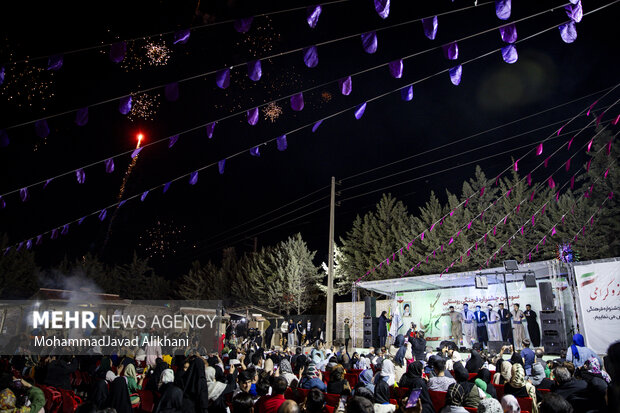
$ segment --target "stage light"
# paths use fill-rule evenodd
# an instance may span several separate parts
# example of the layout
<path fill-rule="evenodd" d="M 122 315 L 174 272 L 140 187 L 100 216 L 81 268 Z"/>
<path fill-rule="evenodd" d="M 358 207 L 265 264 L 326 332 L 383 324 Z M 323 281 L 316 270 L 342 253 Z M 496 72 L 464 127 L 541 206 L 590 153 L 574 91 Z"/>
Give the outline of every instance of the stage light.
<path fill-rule="evenodd" d="M 515 260 L 505 260 L 503 263 L 506 271 L 517 271 L 519 270 L 517 261 Z"/>

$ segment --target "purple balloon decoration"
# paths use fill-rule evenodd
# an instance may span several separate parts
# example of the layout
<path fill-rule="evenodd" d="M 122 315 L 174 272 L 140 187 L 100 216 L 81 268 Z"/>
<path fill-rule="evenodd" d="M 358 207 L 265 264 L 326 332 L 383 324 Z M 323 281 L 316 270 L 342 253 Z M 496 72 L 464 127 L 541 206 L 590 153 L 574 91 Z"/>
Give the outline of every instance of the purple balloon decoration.
<path fill-rule="evenodd" d="M 56 71 L 63 67 L 63 56 L 61 55 L 53 55 L 55 56 L 50 56 L 48 60 L 48 65 L 47 70 Z"/>
<path fill-rule="evenodd" d="M 260 157 L 259 145 L 250 149 L 250 154 L 251 156 Z"/>
<path fill-rule="evenodd" d="M 390 11 L 390 0 L 374 0 L 375 9 L 376 11 L 382 19 L 386 19 L 389 15 Z"/>
<path fill-rule="evenodd" d="M 0 86 L 4 83 L 5 77 L 5 69 L 4 67 L 0 67 Z"/>
<path fill-rule="evenodd" d="M 318 56 L 317 47 L 315 46 L 309 46 L 311 47 L 304 48 L 303 51 L 304 57 L 304 61 L 305 65 L 309 68 L 313 68 L 317 66 L 319 61 Z"/>
<path fill-rule="evenodd" d="M 171 182 L 167 182 L 164 186 L 163 191 L 164 194 L 167 192 L 171 184 Z"/>
<path fill-rule="evenodd" d="M 560 25 L 559 28 L 562 40 L 566 43 L 570 44 L 576 40 L 577 36 L 576 26 L 574 21 L 564 24 Z"/>
<path fill-rule="evenodd" d="M 109 56 L 111 61 L 115 63 L 119 63 L 124 60 L 124 59 L 126 55 L 126 43 L 123 41 L 112 44 L 111 47 Z"/>
<path fill-rule="evenodd" d="M 502 41 L 513 44 L 517 39 L 517 34 L 516 25 L 514 24 L 509 24 L 509 25 L 501 27 L 499 29 Z"/>
<path fill-rule="evenodd" d="M 175 145 L 179 138 L 179 135 L 175 135 L 169 138 L 169 143 L 168 148 L 172 148 Z"/>
<path fill-rule="evenodd" d="M 291 108 L 295 111 L 299 111 L 303 110 L 304 106 L 303 92 L 300 92 L 296 94 L 292 96 L 291 95 L 290 102 Z"/>
<path fill-rule="evenodd" d="M 403 61 L 402 59 L 398 59 L 389 63 L 389 71 L 392 77 L 396 78 L 398 79 L 402 77 L 403 71 Z"/>
<path fill-rule="evenodd" d="M 140 199 L 142 203 L 144 201 L 147 196 L 149 192 L 148 190 L 144 192 L 142 193 L 144 194 L 142 194 Z"/>
<path fill-rule="evenodd" d="M 234 28 L 237 32 L 242 33 L 247 33 L 251 28 L 252 23 L 253 21 L 253 17 L 249 17 L 245 18 L 241 18 L 235 21 L 233 25 Z"/>
<path fill-rule="evenodd" d="M 121 114 L 126 115 L 131 111 L 132 107 L 132 98 L 131 96 L 127 96 L 120 99 L 119 110 Z"/>
<path fill-rule="evenodd" d="M 352 90 L 352 82 L 351 75 L 347 77 L 342 79 L 339 79 L 339 85 L 342 95 L 349 96 Z"/>
<path fill-rule="evenodd" d="M 496 0 L 495 3 L 496 16 L 500 19 L 502 20 L 506 20 L 510 18 L 511 12 L 511 0 Z"/>
<path fill-rule="evenodd" d="M 49 127 L 47 122 L 44 118 L 43 120 L 40 120 L 35 123 L 35 132 L 38 137 L 42 139 L 46 138 L 49 134 L 50 132 Z"/>
<path fill-rule="evenodd" d="M 432 18 L 422 19 L 422 23 L 425 36 L 430 40 L 434 40 L 436 37 L 437 32 L 438 28 L 438 20 L 437 16 L 433 16 Z"/>
<path fill-rule="evenodd" d="M 169 84 L 165 86 L 165 90 L 164 93 L 167 100 L 173 102 L 177 101 L 179 97 L 179 87 L 178 82 L 174 82 Z"/>
<path fill-rule="evenodd" d="M 458 45 L 455 41 L 451 43 L 442 46 L 444 57 L 449 60 L 454 60 L 458 59 Z"/>
<path fill-rule="evenodd" d="M 462 65 L 457 65 L 459 66 L 454 67 L 449 70 L 450 78 L 453 85 L 459 85 L 461 81 L 462 75 Z"/>
<path fill-rule="evenodd" d="M 365 33 L 361 35 L 362 44 L 364 49 L 366 53 L 372 54 L 376 52 L 377 50 L 377 45 L 378 47 L 376 32 L 374 31 L 370 31 L 372 32 Z"/>
<path fill-rule="evenodd" d="M 516 48 L 513 44 L 509 44 L 501 49 L 502 57 L 505 62 L 509 64 L 511 64 L 515 63 L 518 59 L 518 54 Z"/>
<path fill-rule="evenodd" d="M 248 62 L 247 66 L 248 72 L 248 76 L 251 80 L 256 82 L 257 81 L 261 79 L 262 73 L 261 63 L 260 60 L 254 60 L 256 61 L 252 61 Z"/>
<path fill-rule="evenodd" d="M 62 227 L 61 231 L 61 235 L 67 235 L 69 228 L 69 224 L 66 224 Z"/>
<path fill-rule="evenodd" d="M 4 209 L 6 207 L 6 203 L 2 197 L 1 195 L 0 198 L 0 209 Z"/>
<path fill-rule="evenodd" d="M 85 174 L 84 170 L 80 168 L 81 169 L 76 170 L 76 178 L 79 184 L 83 184 L 85 181 Z"/>
<path fill-rule="evenodd" d="M 84 107 L 86 108 L 79 109 L 76 114 L 75 123 L 79 126 L 84 126 L 88 123 L 89 115 L 88 111 L 88 107 Z"/>
<path fill-rule="evenodd" d="M 28 188 L 26 187 L 21 189 L 20 190 L 20 198 L 22 202 L 26 202 L 29 198 Z"/>
<path fill-rule="evenodd" d="M 582 20 L 583 16 L 583 10 L 581 0 L 579 0 L 573 5 L 567 5 L 565 8 L 567 14 L 570 19 L 576 23 L 578 23 Z"/>
<path fill-rule="evenodd" d="M 365 111 L 367 104 L 366 102 L 357 107 L 354 113 L 355 118 L 359 120 L 363 115 Z"/>
<path fill-rule="evenodd" d="M 322 124 L 323 120 L 320 120 L 318 121 L 313 125 L 312 130 L 313 133 L 317 131 L 321 124 Z"/>
<path fill-rule="evenodd" d="M 0 130 L 0 147 L 6 147 L 10 144 L 10 140 L 6 131 L 7 130 Z"/>
<path fill-rule="evenodd" d="M 189 184 L 191 185 L 195 185 L 197 183 L 198 177 L 198 172 L 196 171 L 190 174 Z"/>
<path fill-rule="evenodd" d="M 282 135 L 276 139 L 277 147 L 277 148 L 279 151 L 283 151 L 287 149 L 287 140 L 286 135 Z"/>
<path fill-rule="evenodd" d="M 221 89 L 225 89 L 229 87 L 230 83 L 230 68 L 225 68 L 227 69 L 223 69 L 216 72 L 216 82 L 217 86 Z"/>
<path fill-rule="evenodd" d="M 224 159 L 223 159 L 218 162 L 218 170 L 220 175 L 224 173 L 225 165 L 226 160 Z"/>
<path fill-rule="evenodd" d="M 307 8 L 307 16 L 306 20 L 310 28 L 315 28 L 318 22 L 320 14 L 321 14 L 322 10 L 322 6 L 320 5 L 315 5 Z"/>
<path fill-rule="evenodd" d="M 184 30 L 177 31 L 174 35 L 174 40 L 173 44 L 186 44 L 188 41 L 190 37 L 190 29 L 182 29 Z"/>
<path fill-rule="evenodd" d="M 413 89 L 412 85 L 408 85 L 410 86 L 405 87 L 402 89 L 401 90 L 401 98 L 402 100 L 407 102 L 412 100 L 413 96 Z"/>
<path fill-rule="evenodd" d="M 217 122 L 212 122 L 206 126 L 207 136 L 210 140 L 213 136 L 215 127 Z"/>
<path fill-rule="evenodd" d="M 247 111 L 247 120 L 250 125 L 256 125 L 259 119 L 259 112 L 258 108 L 254 108 Z"/>
<path fill-rule="evenodd" d="M 107 210 L 105 209 L 103 209 L 99 214 L 98 219 L 101 221 L 105 220 L 107 214 Z"/>
<path fill-rule="evenodd" d="M 113 172 L 115 167 L 114 163 L 113 158 L 109 158 L 104 162 L 105 164 L 105 169 L 106 173 L 111 173 Z"/>
<path fill-rule="evenodd" d="M 132 152 L 131 157 L 132 159 L 136 157 L 140 153 L 143 148 L 144 147 L 138 147 L 140 148 L 137 148 Z"/>

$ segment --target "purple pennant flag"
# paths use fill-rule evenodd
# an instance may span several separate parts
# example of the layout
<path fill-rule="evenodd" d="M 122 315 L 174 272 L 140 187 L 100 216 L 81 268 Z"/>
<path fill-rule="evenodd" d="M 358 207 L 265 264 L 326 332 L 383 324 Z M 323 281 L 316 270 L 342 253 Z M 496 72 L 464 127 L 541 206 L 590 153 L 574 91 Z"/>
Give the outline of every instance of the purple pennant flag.
<path fill-rule="evenodd" d="M 587 165 L 586 169 L 588 173 L 591 165 L 591 163 L 592 159 L 590 159 L 587 164 Z"/>
<path fill-rule="evenodd" d="M 26 249 L 29 250 L 31 249 L 32 245 L 32 239 L 30 239 L 26 241 Z"/>
<path fill-rule="evenodd" d="M 6 147 L 10 144 L 10 140 L 5 130 L 0 130 L 0 147 Z"/>
<path fill-rule="evenodd" d="M 569 158 L 566 163 L 566 171 L 569 171 L 570 167 L 570 163 L 571 159 Z"/>
<path fill-rule="evenodd" d="M 168 148 L 172 148 L 175 145 L 179 138 L 179 135 L 175 135 L 169 138 L 169 143 Z"/>
<path fill-rule="evenodd" d="M 118 203 L 118 208 L 121 208 L 127 201 L 127 199 L 123 199 L 125 200 L 120 201 L 119 205 Z"/>
<path fill-rule="evenodd" d="M 568 143 L 567 150 L 570 150 L 570 148 L 574 139 L 574 136 L 573 136 Z"/>
<path fill-rule="evenodd" d="M 512 188 L 508 190 L 506 194 L 506 198 L 509 198 L 512 190 Z"/>
<path fill-rule="evenodd" d="M 510 25 L 500 27 L 499 29 L 502 41 L 512 44 L 513 43 L 517 40 L 517 32 L 515 24 L 508 24 Z"/>
<path fill-rule="evenodd" d="M 349 96 L 352 90 L 352 81 L 351 76 L 347 76 L 349 77 L 339 79 L 339 85 L 342 95 Z"/>
<path fill-rule="evenodd" d="M 61 233 L 62 236 L 67 235 L 69 228 L 69 224 L 65 224 L 62 228 Z"/>
<path fill-rule="evenodd" d="M 186 44 L 188 41 L 190 37 L 190 30 L 188 29 L 182 29 L 184 30 L 177 31 L 174 35 L 174 40 L 173 44 Z"/>
<path fill-rule="evenodd" d="M 531 173 L 528 173 L 527 178 L 528 187 L 529 186 L 531 186 L 532 182 L 532 178 Z"/>
<path fill-rule="evenodd" d="M 107 211 L 108 210 L 104 209 L 99 213 L 98 219 L 101 221 L 104 221 L 106 217 L 107 213 Z"/>
<path fill-rule="evenodd" d="M 143 193 L 141 196 L 140 200 L 143 202 L 147 196 L 149 192 L 148 190 L 144 192 Z"/>
<path fill-rule="evenodd" d="M 79 126 L 85 126 L 88 122 L 88 109 L 87 107 L 85 108 L 79 109 L 76 114 L 75 123 Z"/>
<path fill-rule="evenodd" d="M 259 119 L 259 112 L 258 108 L 254 108 L 247 111 L 247 120 L 250 125 L 256 125 Z"/>
<path fill-rule="evenodd" d="M 511 0 L 496 0 L 495 3 L 496 16 L 500 19 L 502 20 L 506 20 L 510 18 L 511 12 Z"/>
<path fill-rule="evenodd" d="M 539 156 L 543 153 L 543 145 L 541 142 L 537 147 L 536 151 L 536 155 Z"/>
<path fill-rule="evenodd" d="M 165 87 L 164 93 L 167 100 L 171 102 L 174 102 L 178 100 L 179 96 L 179 87 L 178 82 L 174 82 L 167 85 Z"/>
<path fill-rule="evenodd" d="M 607 145 L 606 148 L 606 155 L 609 156 L 611 152 L 612 142 L 612 140 L 610 140 Z"/>
<path fill-rule="evenodd" d="M 481 198 L 484 194 L 485 190 L 485 186 L 483 186 L 480 190 L 480 196 Z"/>
<path fill-rule="evenodd" d="M 509 44 L 501 49 L 502 57 L 505 62 L 509 64 L 512 64 L 518 61 L 518 54 L 516 48 L 513 44 Z"/>
<path fill-rule="evenodd" d="M 430 40 L 434 40 L 436 37 L 437 32 L 438 28 L 438 20 L 437 16 L 433 16 L 432 18 L 422 19 L 422 23 L 425 36 Z"/>
<path fill-rule="evenodd" d="M 424 238 L 424 234 L 425 234 L 423 231 L 420 235 L 420 239 L 422 242 Z"/>
<path fill-rule="evenodd" d="M 278 137 L 276 141 L 277 145 L 277 149 L 280 151 L 283 151 L 287 149 L 287 140 L 286 135 L 281 135 L 283 136 Z"/>
<path fill-rule="evenodd" d="M 570 186 L 571 190 L 574 189 L 575 176 L 572 176 L 570 182 Z"/>
<path fill-rule="evenodd" d="M 23 246 L 23 242 L 20 242 L 16 248 L 16 252 L 20 251 Z"/>
<path fill-rule="evenodd" d="M 366 53 L 372 54 L 376 52 L 377 50 L 377 44 L 378 46 L 376 32 L 374 31 L 370 31 L 372 32 L 365 33 L 361 35 L 362 44 L 364 49 Z"/>
<path fill-rule="evenodd" d="M 4 83 L 5 77 L 5 69 L 4 67 L 0 67 L 0 86 Z"/>
<path fill-rule="evenodd" d="M 217 122 L 212 122 L 206 126 L 207 134 L 208 138 L 210 139 L 213 137 L 214 131 L 215 126 Z"/>
<path fill-rule="evenodd" d="M 35 245 L 39 245 L 41 244 L 43 239 L 43 235 L 41 233 L 39 236 L 38 234 L 35 241 Z"/>
<path fill-rule="evenodd" d="M 593 143 L 593 139 L 591 139 L 587 146 L 587 152 L 589 153 L 591 149 Z"/>
<path fill-rule="evenodd" d="M 568 16 L 573 22 L 578 23 L 582 20 L 583 14 L 583 10 L 581 2 L 581 0 L 580 0 L 575 3 L 570 5 L 566 5 L 565 9 Z"/>
<path fill-rule="evenodd" d="M 318 121 L 313 125 L 312 130 L 313 133 L 317 131 L 320 126 L 323 121 L 324 120 L 320 120 Z"/>
<path fill-rule="evenodd" d="M 404 101 L 411 101 L 413 97 L 413 89 L 412 85 L 410 85 L 401 89 L 401 99 Z"/>
<path fill-rule="evenodd" d="M 315 5 L 307 8 L 307 16 L 306 20 L 310 28 L 315 28 L 318 22 L 320 14 L 321 14 L 322 10 L 322 6 L 320 5 Z"/>
<path fill-rule="evenodd" d="M 262 69 L 260 60 L 254 60 L 256 61 L 251 61 L 247 63 L 247 66 L 248 76 L 251 80 L 257 82 L 255 81 L 261 80 L 260 79 L 262 75 Z"/>
<path fill-rule="evenodd" d="M 218 162 L 218 170 L 220 175 L 222 175 L 224 173 L 225 165 L 226 160 L 224 159 L 223 159 Z"/>
<path fill-rule="evenodd" d="M 0 209 L 4 209 L 6 207 L 6 203 L 2 197 L 1 195 L 0 198 Z"/>
<path fill-rule="evenodd" d="M 78 225 L 81 225 L 85 219 L 87 217 L 83 217 L 78 220 Z"/>
<path fill-rule="evenodd" d="M 382 19 L 386 19 L 389 15 L 390 11 L 390 0 L 374 0 L 375 9 L 376 11 Z"/>
<path fill-rule="evenodd" d="M 21 189 L 20 190 L 20 198 L 22 202 L 26 202 L 29 198 L 28 188 L 26 187 Z"/>
<path fill-rule="evenodd" d="M 48 60 L 48 65 L 47 70 L 56 71 L 63 67 L 63 56 L 61 55 L 53 55 L 55 56 L 50 56 Z"/>
<path fill-rule="evenodd" d="M 519 169 L 518 170 L 518 165 L 519 159 L 515 161 L 514 164 L 514 171 L 518 171 Z"/>
<path fill-rule="evenodd" d="M 295 111 L 299 111 L 303 110 L 304 106 L 303 92 L 298 92 L 300 93 L 295 94 L 290 98 L 290 102 L 291 108 Z"/>
<path fill-rule="evenodd" d="M 126 115 L 131 111 L 132 107 L 132 98 L 131 96 L 128 96 L 121 98 L 119 105 L 119 112 L 124 115 Z"/>
<path fill-rule="evenodd" d="M 58 238 L 58 229 L 56 228 L 51 231 L 50 239 L 54 240 Z"/>
<path fill-rule="evenodd" d="M 586 116 L 589 116 L 591 111 L 592 111 L 593 107 L 598 103 L 598 99 L 592 104 L 591 104 L 586 114 Z"/>
<path fill-rule="evenodd" d="M 229 87 L 230 83 L 230 70 L 229 68 L 225 68 L 216 72 L 216 82 L 217 86 L 221 89 L 225 89 Z"/>
<path fill-rule="evenodd" d="M 171 184 L 171 182 L 167 182 L 164 186 L 163 191 L 164 194 L 167 192 Z"/>
<path fill-rule="evenodd" d="M 250 151 L 251 156 L 260 157 L 259 145 L 255 147 L 251 148 Z"/>
<path fill-rule="evenodd" d="M 126 43 L 123 41 L 112 44 L 111 47 L 109 56 L 111 61 L 115 63 L 119 63 L 124 60 L 126 53 L 126 48 L 127 50 Z"/>
<path fill-rule="evenodd" d="M 535 189 L 534 189 L 531 194 L 530 197 L 530 202 L 532 202 L 534 198 L 536 191 Z"/>
<path fill-rule="evenodd" d="M 442 46 L 443 53 L 445 58 L 449 60 L 457 60 L 458 58 L 458 46 L 457 42 L 453 42 Z"/>
<path fill-rule="evenodd" d="M 38 137 L 42 139 L 46 138 L 49 134 L 50 132 L 49 127 L 47 122 L 44 118 L 43 120 L 40 120 L 35 123 L 35 132 Z"/>
<path fill-rule="evenodd" d="M 389 71 L 392 77 L 396 78 L 398 79 L 402 77 L 403 71 L 403 61 L 402 59 L 398 59 L 389 63 Z"/>
<path fill-rule="evenodd" d="M 79 184 L 83 184 L 85 181 L 85 174 L 84 170 L 80 168 L 81 169 L 76 170 L 76 177 Z"/>
<path fill-rule="evenodd" d="M 544 167 L 547 168 L 548 166 L 549 161 L 550 157 L 547 157 L 544 162 Z"/>
<path fill-rule="evenodd" d="M 454 67 L 449 70 L 450 78 L 453 85 L 459 85 L 461 81 L 462 73 L 462 65 L 457 65 L 459 66 Z"/>
<path fill-rule="evenodd" d="M 516 209 L 515 213 L 518 214 L 519 214 L 521 204 L 519 203 L 516 208 Z M 506 223 L 506 219 L 505 222 L 503 223 Z"/>
<path fill-rule="evenodd" d="M 556 185 L 552 177 L 549 177 L 548 182 L 548 184 L 550 188 L 554 188 Z"/>
<path fill-rule="evenodd" d="M 234 28 L 237 32 L 242 33 L 247 33 L 251 28 L 252 23 L 253 21 L 253 17 L 245 17 L 247 18 L 242 18 L 235 21 L 233 25 Z"/>
<path fill-rule="evenodd" d="M 305 65 L 309 68 L 313 68 L 317 66 L 319 62 L 318 55 L 317 47 L 315 46 L 311 46 L 303 49 L 303 53 L 304 57 L 303 58 Z"/>
<path fill-rule="evenodd" d="M 138 155 L 141 151 L 143 148 L 144 147 L 139 147 L 137 148 L 132 152 L 131 157 L 132 159 L 138 156 Z"/>
<path fill-rule="evenodd" d="M 106 173 L 111 173 L 113 172 L 115 167 L 114 163 L 113 158 L 109 158 L 104 162 L 105 166 L 105 169 Z"/>
<path fill-rule="evenodd" d="M 194 185 L 197 183 L 198 177 L 198 173 L 197 171 L 190 173 L 189 183 L 190 185 Z"/>
<path fill-rule="evenodd" d="M 535 226 L 535 214 L 533 214 L 531 218 L 531 222 L 532 226 Z"/>
<path fill-rule="evenodd" d="M 354 114 L 355 118 L 359 120 L 363 115 L 365 111 L 367 104 L 366 102 L 357 107 Z"/>
<path fill-rule="evenodd" d="M 577 35 L 576 26 L 574 21 L 572 21 L 565 24 L 560 25 L 559 28 L 562 40 L 566 43 L 569 44 L 573 42 L 577 39 Z"/>

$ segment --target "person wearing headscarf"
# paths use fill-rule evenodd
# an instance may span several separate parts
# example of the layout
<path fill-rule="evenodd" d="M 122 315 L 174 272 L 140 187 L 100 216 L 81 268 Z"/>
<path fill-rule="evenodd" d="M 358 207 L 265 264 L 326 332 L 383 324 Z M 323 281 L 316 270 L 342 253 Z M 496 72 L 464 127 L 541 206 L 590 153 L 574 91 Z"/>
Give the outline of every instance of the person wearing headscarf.
<path fill-rule="evenodd" d="M 88 393 L 88 400 L 92 402 L 97 410 L 101 410 L 104 406 L 104 404 L 109 394 L 108 387 L 107 383 L 105 378 L 96 379 Z M 113 381 L 116 377 L 112 371 L 108 370 L 108 372 L 112 374 L 113 378 L 109 381 Z"/>
<path fill-rule="evenodd" d="M 296 381 L 298 381 L 298 379 L 293 372 L 292 367 L 288 359 L 283 359 L 280 361 L 279 368 L 279 372 L 280 376 L 284 377 L 286 380 L 289 387 L 293 387 L 292 384 Z"/>
<path fill-rule="evenodd" d="M 363 370 L 370 369 L 371 367 L 371 362 L 370 358 L 362 356 L 359 360 L 355 367 L 355 368 L 359 370 Z"/>
<path fill-rule="evenodd" d="M 34 385 L 34 381 L 31 377 L 24 379 L 23 378 L 20 380 L 22 384 L 26 391 L 27 398 L 30 402 L 30 411 L 33 413 L 44 413 L 44 407 L 46 403 L 44 392 L 38 387 Z"/>
<path fill-rule="evenodd" d="M 505 395 L 502 399 L 501 401 L 501 405 L 504 413 L 520 413 L 521 409 L 516 398 L 512 395 Z"/>
<path fill-rule="evenodd" d="M 390 359 L 385 359 L 382 364 L 380 375 L 382 381 L 386 381 L 389 387 L 392 387 L 395 383 L 395 370 L 394 365 Z"/>
<path fill-rule="evenodd" d="M 353 352 L 353 353 L 349 361 L 349 366 L 346 368 L 350 369 L 354 369 L 357 368 L 356 366 L 360 359 L 359 355 L 357 352 Z"/>
<path fill-rule="evenodd" d="M 142 389 L 143 376 L 138 379 L 136 370 L 134 364 L 128 364 L 124 370 L 124 374 L 127 384 L 128 392 L 129 390 L 132 405 L 136 405 L 140 403 L 140 398 L 137 392 Z"/>
<path fill-rule="evenodd" d="M 195 358 L 188 362 L 187 370 L 183 373 L 178 375 L 177 379 L 183 392 L 183 412 L 188 413 L 207 413 L 209 405 L 209 395 L 205 372 L 205 364 L 201 358 Z"/>
<path fill-rule="evenodd" d="M 512 395 L 518 398 L 525 398 L 530 397 L 533 401 L 533 413 L 538 413 L 536 392 L 535 388 L 532 384 L 525 380 L 525 372 L 523 367 L 519 364 L 513 364 L 511 372 L 511 378 L 510 382 L 505 384 L 504 389 L 504 395 Z"/>
<path fill-rule="evenodd" d="M 520 364 L 525 370 L 525 366 L 524 361 L 519 352 L 514 352 L 511 357 L 510 359 L 510 363 L 513 365 L 516 364 Z"/>
<path fill-rule="evenodd" d="M 421 388 L 420 400 L 422 401 L 422 413 L 435 413 L 428 389 L 426 380 L 422 378 L 423 366 L 420 361 L 414 361 L 408 365 L 407 372 L 403 375 L 398 384 L 398 386 L 402 388 L 414 389 Z"/>
<path fill-rule="evenodd" d="M 390 348 L 390 354 L 392 355 L 395 368 L 395 380 L 398 382 L 407 369 L 407 361 L 412 359 L 411 343 L 405 341 L 405 337 L 400 333 L 396 338 L 393 345 Z"/>
<path fill-rule="evenodd" d="M 148 381 L 146 385 L 146 389 L 152 391 L 157 391 L 159 385 L 162 372 L 168 368 L 168 366 L 161 358 L 157 358 L 155 362 L 155 366 L 151 373 Z"/>
<path fill-rule="evenodd" d="M 588 409 L 596 411 L 597 410 L 604 411 L 605 404 L 603 402 L 608 389 L 608 385 L 611 381 L 610 377 L 604 370 L 602 372 L 598 359 L 594 357 L 590 357 L 585 363 L 576 373 L 576 377 L 579 377 L 587 383 L 587 389 Z"/>
<path fill-rule="evenodd" d="M 342 365 L 338 364 L 331 370 L 329 380 L 326 391 L 329 394 L 336 394 L 349 396 L 351 393 L 351 389 L 349 383 L 345 378 L 345 371 Z"/>
<path fill-rule="evenodd" d="M 102 358 L 99 365 L 95 370 L 95 376 L 99 378 L 105 379 L 107 372 L 111 370 L 111 362 L 110 358 L 106 356 Z"/>
<path fill-rule="evenodd" d="M 478 373 L 479 370 L 483 367 L 484 363 L 484 362 L 479 352 L 475 350 L 471 350 L 471 355 L 469 359 L 466 363 L 465 367 L 469 373 Z"/>
<path fill-rule="evenodd" d="M 537 390 L 542 389 L 546 389 L 550 390 L 553 384 L 553 381 L 547 378 L 545 372 L 543 365 L 539 363 L 535 363 L 532 367 L 532 372 L 529 378 L 534 386 L 535 386 Z"/>
<path fill-rule="evenodd" d="M 489 370 L 485 368 L 479 370 L 478 374 L 475 379 L 474 383 L 480 388 L 487 394 L 491 397 L 496 398 L 497 394 L 495 388 L 491 383 L 491 375 Z"/>
<path fill-rule="evenodd" d="M 465 391 L 462 386 L 458 383 L 452 383 L 448 388 L 446 395 L 446 399 L 445 406 L 441 409 L 440 413 L 467 413 L 467 410 L 463 406 L 465 399 Z"/>
<path fill-rule="evenodd" d="M 499 401 L 494 398 L 486 398 L 488 399 L 481 400 L 479 404 L 478 411 L 480 413 L 504 413 L 503 409 Z"/>
<path fill-rule="evenodd" d="M 469 381 L 469 374 L 463 365 L 459 362 L 454 364 L 454 377 L 458 384 L 460 384 L 463 389 L 465 393 L 465 397 L 464 401 L 463 406 L 468 407 L 477 408 L 478 404 L 480 400 L 486 397 L 485 393 L 478 388 L 475 384 Z"/>
<path fill-rule="evenodd" d="M 228 382 L 224 383 L 216 380 L 216 369 L 210 366 L 205 368 L 205 376 L 207 384 L 209 403 L 209 407 L 208 409 L 209 413 L 225 413 L 227 410 L 225 399 L 226 394 L 234 392 L 236 385 L 236 380 L 237 376 L 235 367 L 231 365 L 230 373 L 227 377 Z"/>
<path fill-rule="evenodd" d="M 493 381 L 494 384 L 504 384 L 510 381 L 512 375 L 511 370 L 512 366 L 510 362 L 500 359 L 496 366 L 498 370 L 494 376 Z"/>
<path fill-rule="evenodd" d="M 326 391 L 326 387 L 325 383 L 321 380 L 321 373 L 316 369 L 316 365 L 311 361 L 305 369 L 303 378 L 300 380 L 299 385 L 302 389 L 308 389 L 317 388 L 324 393 Z"/>
<path fill-rule="evenodd" d="M 108 397 L 104 403 L 104 407 L 115 409 L 117 413 L 133 413 L 132 407 L 125 378 L 121 377 L 116 377 L 110 385 Z"/>
<path fill-rule="evenodd" d="M 183 393 L 181 389 L 174 384 L 174 371 L 170 369 L 164 369 L 160 377 L 159 392 L 161 393 L 161 397 L 155 408 L 154 413 L 181 413 L 183 405 Z"/>
<path fill-rule="evenodd" d="M 374 393 L 374 397 L 375 401 L 374 408 L 375 413 L 383 413 L 394 412 L 397 406 L 390 404 L 390 389 L 394 383 L 389 384 L 387 379 L 381 379 L 375 386 Z M 393 369 L 393 364 L 388 360 L 384 360 L 383 365 L 389 362 Z M 383 378 L 389 376 L 379 376 Z"/>
<path fill-rule="evenodd" d="M 373 379 L 373 371 L 369 368 L 364 370 L 359 374 L 359 379 L 358 384 L 355 388 L 360 387 L 360 384 L 364 387 L 371 391 L 374 395 L 375 384 L 374 386 Z"/>
<path fill-rule="evenodd" d="M 566 360 L 572 362 L 576 368 L 582 367 L 589 358 L 593 357 L 598 359 L 600 365 L 602 365 L 602 362 L 598 356 L 594 351 L 584 345 L 584 337 L 580 334 L 574 334 L 572 344 L 567 351 Z"/>

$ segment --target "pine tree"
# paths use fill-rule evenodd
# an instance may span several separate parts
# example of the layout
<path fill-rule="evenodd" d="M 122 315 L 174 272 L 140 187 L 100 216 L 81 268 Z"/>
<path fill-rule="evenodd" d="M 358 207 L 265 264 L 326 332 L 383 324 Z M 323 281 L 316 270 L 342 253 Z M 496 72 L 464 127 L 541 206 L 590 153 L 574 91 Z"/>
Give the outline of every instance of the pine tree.
<path fill-rule="evenodd" d="M 344 257 L 340 247 L 334 244 L 334 266 L 333 270 L 334 272 L 333 277 L 334 295 L 344 295 L 351 290 L 351 283 L 347 277 L 343 263 Z M 323 295 L 327 294 L 328 263 L 322 262 L 321 265 L 321 272 L 319 281 L 316 285 Z"/>
<path fill-rule="evenodd" d="M 320 277 L 318 269 L 313 263 L 316 251 L 310 251 L 299 232 L 282 243 L 280 250 L 285 254 L 276 261 L 284 265 L 277 268 L 280 276 L 285 277 L 286 281 L 285 285 L 291 294 L 292 300 L 290 301 L 291 307 L 297 314 L 301 314 L 308 309 L 317 298 L 318 292 L 316 285 Z"/>
<path fill-rule="evenodd" d="M 207 284 L 205 281 L 205 275 L 201 263 L 198 261 L 194 261 L 191 266 L 187 274 L 182 277 L 179 285 L 178 286 L 178 295 L 185 300 L 200 300 L 204 298 L 206 294 Z"/>
<path fill-rule="evenodd" d="M 122 265 L 119 270 L 120 281 L 118 284 L 122 289 L 121 295 L 133 299 L 153 300 L 167 298 L 169 289 L 168 282 L 162 277 L 156 275 L 153 269 L 149 264 L 147 259 L 140 258 L 134 250 L 132 261 L 128 264 Z M 139 288 L 123 288 L 128 285 L 132 285 L 139 286 Z"/>
<path fill-rule="evenodd" d="M 14 298 L 28 298 L 35 293 L 38 287 L 37 276 L 39 270 L 34 261 L 34 254 L 23 247 L 20 251 L 12 251 L 6 254 L 0 254 L 0 296 Z M 4 251 L 8 244 L 8 237 L 4 233 L 0 238 L 0 250 Z"/>

